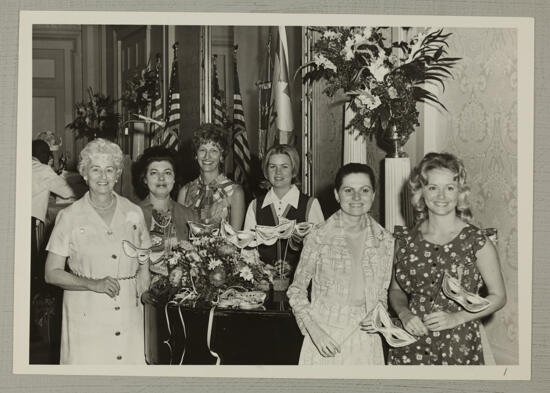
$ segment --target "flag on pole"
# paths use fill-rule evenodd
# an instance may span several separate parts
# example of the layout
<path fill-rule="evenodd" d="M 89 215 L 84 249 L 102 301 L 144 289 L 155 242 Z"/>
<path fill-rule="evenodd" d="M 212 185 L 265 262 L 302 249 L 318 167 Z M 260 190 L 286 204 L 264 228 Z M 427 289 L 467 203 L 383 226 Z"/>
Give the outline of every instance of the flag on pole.
<path fill-rule="evenodd" d="M 234 105 L 233 116 L 233 160 L 234 180 L 238 183 L 243 184 L 250 173 L 250 164 L 251 160 L 244 114 L 244 111 L 240 89 L 237 66 L 236 51 L 237 47 L 235 47 L 234 54 L 234 90 L 233 101 Z"/>
<path fill-rule="evenodd" d="M 268 147 L 268 141 L 267 137 L 270 124 L 270 106 L 272 85 L 271 76 L 271 38 L 272 36 L 270 32 L 266 48 L 266 78 L 262 81 L 260 81 L 256 84 L 259 90 L 258 102 L 259 114 L 258 146 L 258 156 L 260 160 L 262 160 Z"/>
<path fill-rule="evenodd" d="M 212 65 L 213 69 L 212 76 L 213 74 L 212 93 L 212 124 L 223 127 L 226 122 L 226 116 L 222 99 L 221 92 L 219 86 L 217 71 L 216 62 L 217 57 L 218 56 L 214 55 Z"/>
<path fill-rule="evenodd" d="M 157 55 L 157 62 L 155 70 L 155 88 L 154 95 L 152 100 L 151 113 L 151 118 L 159 122 L 164 122 L 164 112 L 161 87 L 162 86 L 160 74 L 161 64 L 161 60 L 160 55 Z M 150 127 L 151 127 L 150 134 L 152 137 L 151 145 L 157 145 L 161 143 L 162 130 L 164 129 L 155 123 L 151 123 Z"/>
<path fill-rule="evenodd" d="M 273 107 L 272 116 L 273 127 L 276 132 L 276 137 L 280 143 L 288 143 L 292 142 L 292 136 L 294 128 L 290 95 L 289 76 L 288 47 L 287 43 L 286 30 L 285 26 L 279 26 L 278 31 L 279 35 L 278 46 L 275 56 L 274 69 L 272 87 Z"/>
<path fill-rule="evenodd" d="M 173 45 L 174 53 L 174 59 L 172 65 L 169 90 L 168 94 L 166 123 L 162 139 L 162 145 L 168 148 L 171 148 L 177 151 L 179 146 L 179 134 L 180 112 L 180 101 L 179 84 L 178 71 L 177 48 L 177 42 Z"/>

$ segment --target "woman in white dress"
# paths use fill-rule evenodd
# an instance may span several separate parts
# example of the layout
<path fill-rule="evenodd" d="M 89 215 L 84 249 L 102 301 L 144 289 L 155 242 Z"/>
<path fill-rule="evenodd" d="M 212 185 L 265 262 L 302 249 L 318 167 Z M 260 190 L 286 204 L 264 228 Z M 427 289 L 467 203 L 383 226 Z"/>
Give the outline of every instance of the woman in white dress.
<path fill-rule="evenodd" d="M 123 252 L 122 243 L 124 239 L 139 247 L 150 248 L 150 240 L 141 209 L 126 199 L 113 192 L 113 188 L 122 171 L 122 151 L 116 144 L 102 139 L 96 139 L 87 144 L 80 154 L 79 170 L 90 190 L 79 200 L 59 213 L 47 247 L 48 253 L 45 271 L 45 281 L 64 288 L 60 364 L 145 364 L 144 347 L 143 309 L 140 300 L 140 294 L 148 288 L 150 275 L 147 264 L 140 265 L 136 258 L 130 258 Z"/>
<path fill-rule="evenodd" d="M 341 209 L 310 233 L 306 239 L 293 282 L 287 292 L 291 306 L 299 327 L 305 337 L 300 356 L 299 364 L 334 365 L 384 365 L 384 358 L 380 335 L 375 333 L 372 324 L 372 312 L 379 301 L 387 308 L 387 292 L 391 277 L 394 242 L 393 236 L 368 215 L 375 195 L 375 177 L 371 168 L 363 164 L 352 163 L 341 167 L 336 176 L 334 193 Z M 311 302 L 308 298 L 308 287 L 311 281 Z"/>

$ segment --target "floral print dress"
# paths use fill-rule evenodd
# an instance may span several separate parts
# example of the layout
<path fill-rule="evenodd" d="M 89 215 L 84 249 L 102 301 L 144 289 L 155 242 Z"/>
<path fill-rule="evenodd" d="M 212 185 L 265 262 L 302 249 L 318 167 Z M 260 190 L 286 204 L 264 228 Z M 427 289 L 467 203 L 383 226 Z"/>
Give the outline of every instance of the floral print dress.
<path fill-rule="evenodd" d="M 477 293 L 483 285 L 483 280 L 476 264 L 476 253 L 486 244 L 487 237 L 495 231 L 488 229 L 482 230 L 469 224 L 451 241 L 442 245 L 429 242 L 423 238 L 418 226 L 411 230 L 403 227 L 396 227 L 394 234 L 397 240 L 394 271 L 396 281 L 407 295 L 411 312 L 423 319 L 425 315 L 437 311 L 456 312 L 464 310 L 459 304 L 444 295 L 441 288 L 444 273 L 447 272 L 452 276 L 459 279 L 463 288 L 470 292 Z M 484 365 L 484 360 L 480 332 L 480 321 L 474 320 L 460 325 L 454 328 L 437 332 L 431 330 L 427 336 L 419 337 L 417 342 L 404 347 L 390 349 L 388 360 L 390 364 L 399 365 Z"/>

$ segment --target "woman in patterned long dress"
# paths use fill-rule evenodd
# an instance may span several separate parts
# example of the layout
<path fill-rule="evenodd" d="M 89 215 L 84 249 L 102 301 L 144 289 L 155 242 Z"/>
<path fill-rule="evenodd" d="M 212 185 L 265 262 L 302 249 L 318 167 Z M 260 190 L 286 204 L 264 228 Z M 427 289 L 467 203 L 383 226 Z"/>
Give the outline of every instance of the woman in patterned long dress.
<path fill-rule="evenodd" d="M 245 211 L 244 191 L 240 185 L 233 182 L 223 174 L 224 161 L 228 148 L 226 136 L 228 134 L 226 130 L 212 124 L 203 124 L 194 132 L 193 143 L 196 153 L 196 158 L 200 167 L 200 176 L 196 179 L 183 186 L 179 193 L 177 201 L 186 207 L 190 207 L 196 211 L 200 222 L 218 227 L 223 219 L 230 223 L 235 230 L 242 229 Z"/>
<path fill-rule="evenodd" d="M 89 186 L 89 193 L 59 213 L 47 247 L 48 253 L 45 270 L 45 282 L 64 288 L 60 364 L 145 364 L 143 317 L 143 308 L 139 298 L 148 287 L 150 277 L 147 263 L 141 266 L 135 258 L 130 258 L 123 252 L 122 241 L 127 240 L 140 247 L 146 248 L 150 246 L 150 240 L 141 209 L 126 199 L 113 192 L 113 188 L 122 170 L 122 151 L 117 145 L 102 139 L 96 139 L 87 144 L 80 154 L 79 171 Z M 64 270 L 67 263 L 68 271 Z"/>
<path fill-rule="evenodd" d="M 336 175 L 334 194 L 341 208 L 325 222 L 316 228 L 307 236 L 293 282 L 287 292 L 293 312 L 304 337 L 299 364 L 334 365 L 356 365 L 360 364 L 383 365 L 384 359 L 381 338 L 373 329 L 371 315 L 375 306 L 380 302 L 387 308 L 387 292 L 391 277 L 394 242 L 393 236 L 368 215 L 374 198 L 375 178 L 371 168 L 363 164 L 352 163 L 342 167 Z M 311 281 L 311 301 L 308 300 L 308 287 Z"/>
<path fill-rule="evenodd" d="M 503 307 L 506 301 L 506 295 L 496 250 L 492 242 L 487 240 L 488 232 L 468 223 L 471 216 L 467 199 L 469 189 L 466 183 L 466 173 L 462 162 L 449 153 L 428 153 L 412 172 L 409 182 L 413 205 L 416 209 L 419 223 L 411 230 L 396 226 L 397 243 L 393 277 L 389 297 L 391 305 L 407 331 L 418 337 L 418 341 L 408 346 L 390 349 L 389 362 L 393 364 L 432 365 L 484 365 L 483 349 L 480 331 L 480 318 L 491 314 Z M 487 289 L 490 306 L 481 312 L 475 313 L 468 312 L 456 302 L 442 294 L 441 285 L 445 272 L 458 279 L 465 290 L 476 294 L 484 284 Z"/>

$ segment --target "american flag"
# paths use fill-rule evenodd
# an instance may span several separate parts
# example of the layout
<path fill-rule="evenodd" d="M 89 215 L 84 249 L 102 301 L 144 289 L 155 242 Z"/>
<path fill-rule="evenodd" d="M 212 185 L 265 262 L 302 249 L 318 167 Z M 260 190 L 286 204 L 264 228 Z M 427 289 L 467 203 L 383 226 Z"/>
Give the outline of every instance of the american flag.
<path fill-rule="evenodd" d="M 234 104 L 233 117 L 233 127 L 234 131 L 233 148 L 234 176 L 234 180 L 242 185 L 250 172 L 250 164 L 251 160 L 243 108 L 242 99 L 240 91 L 236 57 L 235 54 L 234 67 L 234 93 L 233 100 Z"/>
<path fill-rule="evenodd" d="M 175 53 L 172 67 L 168 97 L 167 110 L 166 123 L 162 139 L 162 145 L 168 148 L 178 150 L 179 144 L 179 134 L 180 112 L 180 100 L 177 56 Z"/>
<path fill-rule="evenodd" d="M 161 67 L 160 54 L 157 58 L 157 63 L 155 71 L 156 72 L 155 93 L 153 100 L 153 104 L 151 108 L 151 118 L 159 122 L 164 122 L 164 112 L 162 96 L 161 87 L 162 85 L 160 75 L 160 69 Z M 161 140 L 162 132 L 162 128 L 158 124 L 152 123 L 151 125 L 152 145 L 156 145 L 160 144 Z"/>
<path fill-rule="evenodd" d="M 226 122 L 226 115 L 224 109 L 221 93 L 219 86 L 218 79 L 216 64 L 216 60 L 217 56 L 214 56 L 213 67 L 213 79 L 212 110 L 212 124 L 223 127 Z"/>

